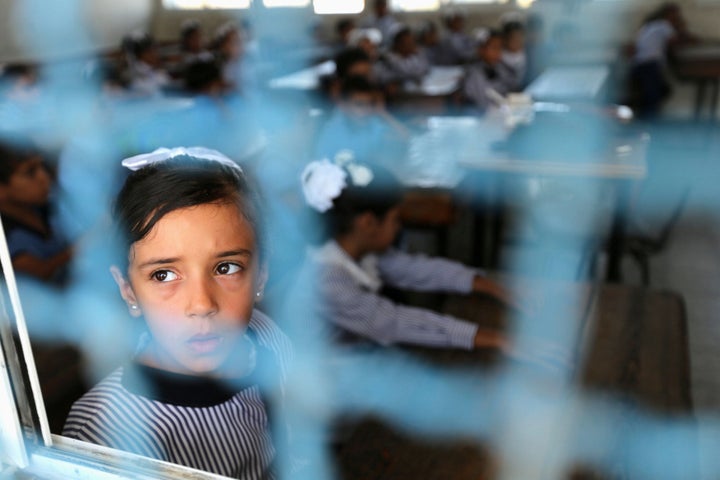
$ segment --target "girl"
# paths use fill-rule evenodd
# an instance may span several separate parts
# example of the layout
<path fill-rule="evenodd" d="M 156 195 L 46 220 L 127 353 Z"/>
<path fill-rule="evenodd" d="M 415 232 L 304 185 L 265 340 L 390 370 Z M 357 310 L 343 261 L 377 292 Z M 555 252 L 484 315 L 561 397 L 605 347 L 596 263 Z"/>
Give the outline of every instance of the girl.
<path fill-rule="evenodd" d="M 371 169 L 367 166 L 350 162 L 341 167 L 324 159 L 308 165 L 302 175 L 302 186 L 307 203 L 322 215 L 329 239 L 311 254 L 320 274 L 321 315 L 339 328 L 337 341 L 358 336 L 384 345 L 403 343 L 470 349 L 484 347 L 504 347 L 505 341 L 500 333 L 480 329 L 474 324 L 427 310 L 395 304 L 379 292 L 384 285 L 423 291 L 442 291 L 459 293 L 484 292 L 507 302 L 507 296 L 501 287 L 488 279 L 480 272 L 448 260 L 407 254 L 391 248 L 400 228 L 399 213 L 401 186 L 389 172 L 377 166 Z"/>
<path fill-rule="evenodd" d="M 517 88 L 519 81 L 515 75 L 506 65 L 501 62 L 502 52 L 502 35 L 496 31 L 486 31 L 480 33 L 478 45 L 478 62 L 469 68 L 464 79 L 462 89 L 465 97 L 483 111 L 495 104 L 497 95 L 504 96 Z"/>
<path fill-rule="evenodd" d="M 273 477 L 270 467 L 278 446 L 272 442 L 268 425 L 270 411 L 264 395 L 278 363 L 280 379 L 285 369 L 289 342 L 269 319 L 253 308 L 261 297 L 264 283 L 261 216 L 258 202 L 241 169 L 227 157 L 206 148 L 162 149 L 122 161 L 132 172 L 116 199 L 115 213 L 123 244 L 123 261 L 110 269 L 132 317 L 143 319 L 148 332 L 132 360 L 119 368 L 74 404 L 63 431 L 67 436 L 235 478 L 254 479 Z"/>

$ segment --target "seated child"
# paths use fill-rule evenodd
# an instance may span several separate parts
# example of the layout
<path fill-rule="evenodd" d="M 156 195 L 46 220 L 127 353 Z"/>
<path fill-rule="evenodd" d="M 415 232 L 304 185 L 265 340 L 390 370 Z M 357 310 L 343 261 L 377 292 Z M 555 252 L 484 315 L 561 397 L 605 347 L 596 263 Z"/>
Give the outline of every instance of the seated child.
<path fill-rule="evenodd" d="M 270 319 L 253 308 L 262 294 L 264 282 L 264 257 L 260 205 L 240 167 L 217 151 L 198 148 L 161 149 L 122 161 L 132 170 L 116 200 L 115 215 L 122 242 L 122 261 L 110 269 L 132 318 L 142 318 L 148 332 L 134 358 L 108 376 L 75 403 L 67 419 L 63 435 L 234 478 L 263 479 L 272 476 L 271 467 L 278 445 L 272 441 L 269 423 L 270 410 L 265 395 L 275 375 L 282 379 L 290 344 Z"/>
<path fill-rule="evenodd" d="M 396 32 L 392 39 L 391 49 L 382 57 L 382 61 L 387 70 L 386 74 L 386 78 L 379 80 L 383 83 L 392 82 L 414 82 L 418 83 L 430 72 L 430 64 L 423 51 L 419 50 L 415 41 L 415 37 L 409 28 L 403 27 Z"/>
<path fill-rule="evenodd" d="M 465 14 L 461 11 L 450 8 L 443 16 L 443 20 L 446 30 L 446 32 L 441 40 L 441 56 L 440 63 L 448 65 L 459 65 L 472 61 L 475 55 L 475 42 L 472 36 L 465 32 Z"/>
<path fill-rule="evenodd" d="M 357 336 L 385 345 L 400 343 L 467 349 L 505 346 L 505 339 L 501 333 L 482 329 L 472 323 L 423 309 L 400 305 L 383 296 L 380 291 L 384 285 L 421 291 L 441 291 L 467 294 L 480 291 L 507 302 L 508 296 L 502 287 L 486 278 L 483 273 L 450 260 L 406 254 L 391 247 L 400 229 L 399 208 L 402 193 L 401 184 L 382 167 L 350 163 L 342 167 L 326 160 L 309 163 L 302 175 L 302 185 L 307 204 L 322 215 L 321 224 L 326 227 L 328 240 L 310 255 L 319 268 L 321 303 L 321 316 L 339 328 L 336 340 Z"/>
<path fill-rule="evenodd" d="M 364 77 L 354 76 L 344 80 L 341 89 L 341 98 L 335 110 L 323 127 L 316 142 L 315 155 L 321 158 L 333 158 L 342 151 L 350 150 L 354 157 L 362 161 L 367 161 L 380 155 L 398 158 L 404 145 L 403 139 L 408 135 L 406 129 L 385 110 L 382 94 Z"/>
<path fill-rule="evenodd" d="M 52 186 L 52 179 L 39 153 L 31 148 L 6 145 L 0 145 L 0 212 L 13 266 L 15 271 L 43 281 L 59 283 L 66 279 L 67 267 L 72 257 L 72 248 L 56 226 L 51 221 L 49 200 Z"/>
<path fill-rule="evenodd" d="M 511 69 L 501 62 L 502 54 L 502 35 L 496 31 L 490 31 L 479 37 L 478 50 L 478 61 L 468 69 L 462 85 L 463 95 L 476 106 L 483 111 L 497 104 L 496 96 L 504 96 L 517 88 L 520 80 Z"/>
<path fill-rule="evenodd" d="M 515 21 L 511 21 L 504 24 L 502 31 L 503 41 L 502 62 L 513 71 L 515 77 L 522 82 L 526 77 L 527 58 L 525 50 L 524 37 L 524 26 L 520 23 Z"/>
<path fill-rule="evenodd" d="M 162 67 L 160 55 L 155 41 L 149 34 L 141 32 L 135 32 L 124 39 L 124 47 L 128 57 L 130 84 L 130 90 L 137 95 L 148 96 L 157 96 L 162 94 L 164 89 L 170 86 L 172 80 Z"/>

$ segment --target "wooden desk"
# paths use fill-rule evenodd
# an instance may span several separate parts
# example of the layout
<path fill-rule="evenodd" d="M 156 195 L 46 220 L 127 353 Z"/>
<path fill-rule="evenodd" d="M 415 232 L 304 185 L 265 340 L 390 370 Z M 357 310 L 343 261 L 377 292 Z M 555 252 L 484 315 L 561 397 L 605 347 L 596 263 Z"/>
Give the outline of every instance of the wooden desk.
<path fill-rule="evenodd" d="M 715 118 L 718 106 L 720 87 L 720 43 L 709 43 L 684 47 L 678 50 L 673 57 L 672 68 L 679 79 L 696 83 L 696 90 L 695 109 L 694 114 L 696 119 L 701 119 L 706 106 L 705 101 L 706 88 L 710 88 L 710 101 L 707 105 L 709 118 Z"/>
<path fill-rule="evenodd" d="M 610 437 L 601 439 L 609 450 L 633 436 L 632 416 L 640 410 L 668 414 L 673 418 L 692 413 L 687 329 L 683 301 L 677 294 L 633 287 L 580 284 L 539 284 L 548 296 L 543 308 L 548 314 L 576 312 L 560 318 L 567 328 L 565 335 L 573 340 L 570 350 L 575 361 L 571 374 L 577 389 L 602 398 L 609 397 L 628 413 L 608 429 Z M 347 439 L 336 445 L 335 454 L 342 479 L 451 479 L 455 480 L 497 478 L 502 466 L 493 451 L 501 440 L 490 438 L 486 445 L 460 438 L 433 439 L 402 432 L 377 419 L 366 419 L 353 424 Z M 486 326 L 504 325 L 509 319 L 495 301 L 480 297 L 448 297 L 443 310 Z M 507 360 L 491 352 L 470 352 L 416 348 L 406 348 L 424 361 L 445 367 L 484 368 Z M 569 466 L 566 478 L 616 478 L 601 467 L 585 465 L 580 460 Z M 608 451 L 612 468 L 623 463 L 621 452 Z M 583 437 L 583 425 L 563 426 Z M 503 452 L 506 458 L 523 457 L 522 451 Z M 553 445 L 553 449 L 572 449 L 573 444 Z M 543 465 L 539 465 L 536 478 L 550 478 L 542 474 Z M 688 465 L 687 472 L 694 472 L 698 466 Z M 564 441 L 572 443 L 574 435 L 568 435 Z"/>
<path fill-rule="evenodd" d="M 607 144 L 604 151 L 588 146 L 588 153 L 579 156 L 570 149 L 566 151 L 549 139 L 551 143 L 537 146 L 538 155 L 518 156 L 491 148 L 493 144 L 488 144 L 484 149 L 466 150 L 459 160 L 459 165 L 469 172 L 478 172 L 498 178 L 488 186 L 499 191 L 491 192 L 493 199 L 490 204 L 502 202 L 502 178 L 507 175 L 558 177 L 571 177 L 612 181 L 614 188 L 615 202 L 608 244 L 608 259 L 607 280 L 618 281 L 621 276 L 620 268 L 623 252 L 623 245 L 626 229 L 626 214 L 628 210 L 632 183 L 645 177 L 647 173 L 646 152 L 648 138 L 644 136 L 632 138 L 615 138 L 608 135 Z M 486 225 L 491 231 L 490 258 L 484 263 L 492 268 L 498 268 L 502 226 L 502 217 L 496 204 L 490 226 Z M 479 130 L 496 142 L 508 141 L 510 132 L 495 120 L 487 118 Z M 557 141 L 565 132 L 556 132 Z M 480 244 L 480 252 L 489 250 Z M 557 158 L 553 153 L 553 149 L 558 149 Z M 566 135 L 578 135 L 568 130 Z"/>

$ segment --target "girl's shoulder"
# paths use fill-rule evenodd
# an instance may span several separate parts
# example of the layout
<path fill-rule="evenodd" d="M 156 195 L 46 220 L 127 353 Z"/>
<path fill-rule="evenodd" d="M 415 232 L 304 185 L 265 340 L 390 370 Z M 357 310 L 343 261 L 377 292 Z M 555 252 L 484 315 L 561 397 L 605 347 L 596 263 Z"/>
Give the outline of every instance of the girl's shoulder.
<path fill-rule="evenodd" d="M 293 348 L 289 338 L 275 322 L 270 317 L 259 310 L 254 309 L 248 326 L 249 333 L 253 335 L 259 346 L 268 350 L 276 359 L 280 368 L 283 378 L 286 377 L 288 368 L 293 356 Z"/>

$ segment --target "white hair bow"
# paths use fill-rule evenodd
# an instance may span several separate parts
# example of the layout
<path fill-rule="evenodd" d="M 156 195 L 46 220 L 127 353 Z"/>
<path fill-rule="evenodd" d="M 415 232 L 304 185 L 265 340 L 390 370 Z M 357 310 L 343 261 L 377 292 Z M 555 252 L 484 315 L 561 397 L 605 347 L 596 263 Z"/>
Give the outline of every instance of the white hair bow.
<path fill-rule="evenodd" d="M 159 148 L 150 153 L 142 154 L 127 158 L 122 161 L 123 166 L 133 171 L 136 171 L 146 166 L 163 162 L 176 157 L 183 156 L 188 156 L 202 160 L 213 161 L 236 169 L 242 172 L 242 168 L 227 156 L 215 150 L 202 147 L 177 147 L 172 149 L 166 148 Z"/>
<path fill-rule="evenodd" d="M 303 193 L 307 204 L 322 214 L 333 207 L 333 200 L 339 196 L 347 185 L 348 175 L 351 185 L 355 186 L 364 187 L 370 184 L 374 177 L 372 170 L 364 165 L 354 163 L 354 153 L 348 150 L 343 150 L 337 153 L 333 161 L 326 159 L 314 161 L 307 165 L 301 175 Z"/>

